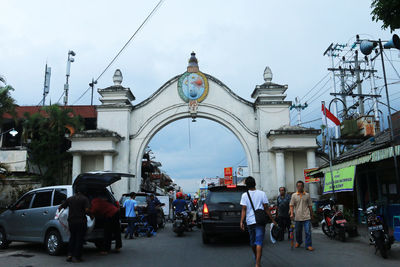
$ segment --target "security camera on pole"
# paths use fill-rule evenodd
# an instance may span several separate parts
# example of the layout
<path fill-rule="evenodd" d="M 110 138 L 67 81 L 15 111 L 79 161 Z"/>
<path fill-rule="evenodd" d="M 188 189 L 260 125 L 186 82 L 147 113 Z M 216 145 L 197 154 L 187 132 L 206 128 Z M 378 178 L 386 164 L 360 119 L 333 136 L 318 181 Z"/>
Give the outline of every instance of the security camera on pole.
<path fill-rule="evenodd" d="M 69 85 L 69 81 L 70 71 L 71 63 L 74 62 L 74 57 L 76 54 L 74 51 L 70 50 L 68 52 L 67 66 L 66 71 L 66 82 L 64 86 L 64 104 L 65 106 L 68 105 L 68 97 Z"/>

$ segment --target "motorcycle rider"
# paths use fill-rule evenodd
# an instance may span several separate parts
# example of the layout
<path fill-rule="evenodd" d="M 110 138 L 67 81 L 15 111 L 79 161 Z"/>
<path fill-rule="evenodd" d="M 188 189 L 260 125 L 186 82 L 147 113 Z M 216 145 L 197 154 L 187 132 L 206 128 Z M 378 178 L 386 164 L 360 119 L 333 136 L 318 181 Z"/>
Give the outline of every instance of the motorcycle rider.
<path fill-rule="evenodd" d="M 185 200 L 183 198 L 183 193 L 181 192 L 177 192 L 176 194 L 176 198 L 172 203 L 172 205 L 175 211 L 175 213 L 181 212 L 181 213 L 185 212 L 186 209 L 187 211 L 187 204 Z"/>
<path fill-rule="evenodd" d="M 196 220 L 196 214 L 194 205 L 191 198 L 191 194 L 187 194 L 186 201 L 189 213 L 190 213 L 190 215 L 192 222 L 195 222 Z"/>
<path fill-rule="evenodd" d="M 184 199 L 183 197 L 183 193 L 181 192 L 177 192 L 176 194 L 176 198 L 172 203 L 172 204 L 174 211 L 174 219 L 177 212 L 178 213 L 183 213 L 185 217 L 187 217 L 187 213 L 186 210 L 188 210 L 187 203 Z"/>

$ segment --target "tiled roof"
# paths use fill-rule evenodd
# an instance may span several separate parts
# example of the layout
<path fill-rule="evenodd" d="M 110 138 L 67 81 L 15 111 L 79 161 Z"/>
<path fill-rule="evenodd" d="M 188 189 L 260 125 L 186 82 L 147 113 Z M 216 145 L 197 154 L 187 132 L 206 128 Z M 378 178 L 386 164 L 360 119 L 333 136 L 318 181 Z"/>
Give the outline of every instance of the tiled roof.
<path fill-rule="evenodd" d="M 78 106 L 66 106 L 66 108 L 71 109 L 74 113 L 75 115 L 80 116 L 83 118 L 97 118 L 97 112 L 95 106 L 85 105 L 82 105 Z M 23 118 L 25 113 L 34 114 L 40 112 L 43 114 L 45 113 L 41 110 L 42 106 L 17 106 L 15 109 L 16 114 L 17 118 Z M 12 119 L 12 116 L 9 114 L 4 114 L 3 117 L 5 119 Z M 59 106 L 62 108 L 65 106 Z"/>

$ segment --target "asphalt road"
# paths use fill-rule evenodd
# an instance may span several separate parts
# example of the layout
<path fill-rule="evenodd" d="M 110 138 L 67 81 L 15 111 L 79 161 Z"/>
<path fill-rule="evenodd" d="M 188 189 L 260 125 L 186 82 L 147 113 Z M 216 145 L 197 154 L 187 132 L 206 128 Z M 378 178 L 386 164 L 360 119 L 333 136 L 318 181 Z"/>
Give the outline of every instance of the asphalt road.
<path fill-rule="evenodd" d="M 123 248 L 120 254 L 111 253 L 107 256 L 100 256 L 93 244 L 85 246 L 84 255 L 85 263 L 76 263 L 80 266 L 135 266 L 176 267 L 183 266 L 198 267 L 226 266 L 231 267 L 238 266 L 242 267 L 253 266 L 253 257 L 246 240 L 235 238 L 217 238 L 212 245 L 203 245 L 201 241 L 201 232 L 197 229 L 193 232 L 186 233 L 184 237 L 176 237 L 169 224 L 166 229 L 161 230 L 156 236 L 150 238 L 142 237 L 132 240 L 123 240 Z M 374 248 L 369 246 L 360 238 L 353 238 L 344 243 L 337 240 L 328 240 L 319 230 L 313 230 L 313 244 L 316 251 L 310 252 L 302 248 L 290 250 L 289 242 L 285 241 L 273 244 L 268 240 L 263 251 L 262 266 L 331 266 L 338 267 L 349 266 L 353 267 L 362 266 L 400 266 L 400 247 L 397 243 L 389 255 L 389 259 L 385 260 L 379 255 L 374 255 Z M 37 244 L 13 243 L 8 250 L 0 250 L 0 266 L 44 266 L 49 267 L 75 265 L 65 262 L 65 256 L 48 256 L 42 246 Z"/>

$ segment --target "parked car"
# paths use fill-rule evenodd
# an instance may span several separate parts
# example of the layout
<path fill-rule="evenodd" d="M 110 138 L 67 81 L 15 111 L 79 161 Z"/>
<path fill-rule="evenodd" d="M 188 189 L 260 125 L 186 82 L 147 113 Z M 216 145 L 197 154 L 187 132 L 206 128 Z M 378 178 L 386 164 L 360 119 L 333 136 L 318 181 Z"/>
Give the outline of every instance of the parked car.
<path fill-rule="evenodd" d="M 247 191 L 245 186 L 228 185 L 230 186 L 217 186 L 209 188 L 209 191 L 206 199 L 203 204 L 202 217 L 202 239 L 204 244 L 208 244 L 213 236 L 224 234 L 233 234 L 244 235 L 248 233 L 241 231 L 240 227 L 241 207 L 240 202 L 242 194 Z"/>
<path fill-rule="evenodd" d="M 56 212 L 59 206 L 64 200 L 73 195 L 74 189 L 79 186 L 83 193 L 88 197 L 90 201 L 95 197 L 104 196 L 112 203 L 116 203 L 115 196 L 106 188 L 123 177 L 135 177 L 130 174 L 107 172 L 91 172 L 81 174 L 77 177 L 72 185 L 64 185 L 39 188 L 28 192 L 21 197 L 17 202 L 7 208 L 4 212 L 0 214 L 0 248 L 5 250 L 12 241 L 17 241 L 41 243 L 45 245 L 47 252 L 51 255 L 58 255 L 69 239 L 69 233 L 67 229 L 63 227 L 55 217 Z M 86 235 L 85 240 L 89 242 L 93 242 L 96 246 L 100 246 L 104 236 L 104 221 L 100 218 L 96 218 L 94 229 Z"/>
<path fill-rule="evenodd" d="M 137 192 L 135 200 L 136 200 L 138 205 L 138 209 L 137 213 L 142 214 L 146 214 L 147 212 L 147 201 L 151 194 L 152 193 L 141 192 Z M 125 209 L 123 206 L 124 202 L 130 198 L 130 194 L 128 192 L 127 194 L 123 194 L 120 199 L 121 209 L 121 225 L 122 231 L 126 228 L 128 223 L 126 218 L 125 215 Z M 158 211 L 157 221 L 159 228 L 163 228 L 164 227 L 166 222 L 164 212 L 162 208 L 161 207 Z"/>

